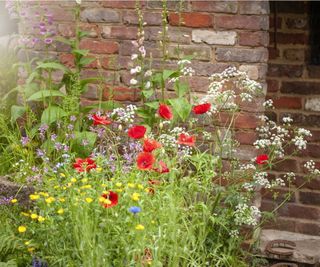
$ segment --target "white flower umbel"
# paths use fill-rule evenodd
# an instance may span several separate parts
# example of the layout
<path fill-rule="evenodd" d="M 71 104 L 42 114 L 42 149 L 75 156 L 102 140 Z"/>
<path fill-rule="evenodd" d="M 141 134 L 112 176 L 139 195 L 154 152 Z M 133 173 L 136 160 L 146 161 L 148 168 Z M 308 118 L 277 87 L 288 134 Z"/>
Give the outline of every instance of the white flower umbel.
<path fill-rule="evenodd" d="M 315 164 L 316 163 L 312 160 L 310 160 L 304 164 L 304 166 L 308 171 L 311 174 L 316 175 L 320 175 L 320 170 L 318 169 L 316 169 Z"/>
<path fill-rule="evenodd" d="M 238 225 L 249 225 L 253 226 L 257 225 L 258 222 L 260 217 L 261 217 L 261 213 L 259 209 L 255 206 L 249 206 L 245 203 L 241 203 L 236 206 L 236 209 L 234 213 L 235 223 Z"/>
<path fill-rule="evenodd" d="M 134 105 L 130 104 L 125 108 L 117 108 L 112 111 L 111 116 L 116 122 L 121 123 L 133 123 L 134 121 L 135 116 L 135 112 L 137 109 L 138 108 Z"/>
<path fill-rule="evenodd" d="M 266 100 L 263 104 L 263 105 L 265 108 L 269 108 L 274 109 L 273 102 L 273 100 L 270 99 Z"/>

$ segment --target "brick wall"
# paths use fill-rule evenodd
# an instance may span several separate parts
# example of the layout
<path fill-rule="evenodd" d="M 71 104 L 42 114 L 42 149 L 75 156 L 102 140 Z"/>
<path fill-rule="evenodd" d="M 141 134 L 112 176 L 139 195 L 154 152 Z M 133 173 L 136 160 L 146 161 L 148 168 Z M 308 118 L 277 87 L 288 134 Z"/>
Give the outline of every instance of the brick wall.
<path fill-rule="evenodd" d="M 298 175 L 295 186 L 300 186 L 303 181 L 304 170 L 303 165 L 306 160 L 313 159 L 319 166 L 320 148 L 320 74 L 320 66 L 312 66 L 307 62 L 310 62 L 309 43 L 309 17 L 308 19 L 309 6 L 308 2 L 296 1 L 298 2 L 277 2 L 275 10 L 271 4 L 269 60 L 267 79 L 268 87 L 268 97 L 273 99 L 276 108 L 275 112 L 271 115 L 279 121 L 283 117 L 289 115 L 294 119 L 296 125 L 306 128 L 312 131 L 313 135 L 306 150 L 284 162 L 277 168 L 278 172 L 274 173 L 276 175 L 280 174 L 287 169 L 295 170 Z M 314 235 L 320 235 L 320 178 L 309 183 L 300 190 L 296 190 L 295 194 L 289 204 L 285 205 L 279 212 L 279 218 L 274 226 L 283 230 L 299 232 Z M 264 201 L 264 206 L 269 209 L 272 204 L 272 200 Z"/>

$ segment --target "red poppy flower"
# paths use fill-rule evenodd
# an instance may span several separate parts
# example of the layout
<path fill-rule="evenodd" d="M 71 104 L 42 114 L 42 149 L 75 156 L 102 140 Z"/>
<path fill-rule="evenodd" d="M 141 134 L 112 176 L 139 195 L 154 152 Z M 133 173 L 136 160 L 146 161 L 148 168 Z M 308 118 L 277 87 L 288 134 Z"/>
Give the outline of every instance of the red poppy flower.
<path fill-rule="evenodd" d="M 207 103 L 203 104 L 197 105 L 193 107 L 193 112 L 196 114 L 203 114 L 209 111 L 211 107 L 211 104 L 210 103 Z"/>
<path fill-rule="evenodd" d="M 145 127 L 140 125 L 138 125 L 131 127 L 128 131 L 128 136 L 132 138 L 137 139 L 143 138 L 146 132 L 146 128 Z"/>
<path fill-rule="evenodd" d="M 262 155 L 258 155 L 256 158 L 256 163 L 261 165 L 262 164 L 266 164 L 269 158 L 267 154 L 260 154 Z"/>
<path fill-rule="evenodd" d="M 74 169 L 75 169 L 79 172 L 88 172 L 92 169 L 94 169 L 96 168 L 96 164 L 94 160 L 90 158 L 80 159 L 82 158 L 76 158 L 75 163 L 73 165 Z"/>
<path fill-rule="evenodd" d="M 93 121 L 93 125 L 107 125 L 111 124 L 111 120 L 108 120 L 106 116 L 99 116 L 95 114 L 92 117 Z"/>
<path fill-rule="evenodd" d="M 178 144 L 181 144 L 189 146 L 194 146 L 195 144 L 195 139 L 196 139 L 194 135 L 191 136 L 187 134 L 183 133 L 181 133 L 178 138 Z"/>
<path fill-rule="evenodd" d="M 118 204 L 118 194 L 112 191 L 110 191 L 106 194 L 104 194 L 100 197 L 102 197 L 109 200 L 109 203 L 103 203 L 104 208 L 109 208 L 114 206 Z"/>
<path fill-rule="evenodd" d="M 174 117 L 173 116 L 171 109 L 168 105 L 162 104 L 160 104 L 158 111 L 158 113 L 163 119 L 170 120 Z"/>
<path fill-rule="evenodd" d="M 156 149 L 162 147 L 160 146 L 162 145 L 155 140 L 149 139 L 145 139 L 144 142 L 143 147 L 143 151 L 146 152 L 151 152 Z"/>
<path fill-rule="evenodd" d="M 152 169 L 153 165 L 155 161 L 155 158 L 152 153 L 146 152 L 141 152 L 137 157 L 137 163 L 138 169 L 143 170 L 147 170 Z"/>
<path fill-rule="evenodd" d="M 166 164 L 164 162 L 160 160 L 159 163 L 159 167 L 157 168 L 152 169 L 159 173 L 168 173 L 170 171 Z"/>

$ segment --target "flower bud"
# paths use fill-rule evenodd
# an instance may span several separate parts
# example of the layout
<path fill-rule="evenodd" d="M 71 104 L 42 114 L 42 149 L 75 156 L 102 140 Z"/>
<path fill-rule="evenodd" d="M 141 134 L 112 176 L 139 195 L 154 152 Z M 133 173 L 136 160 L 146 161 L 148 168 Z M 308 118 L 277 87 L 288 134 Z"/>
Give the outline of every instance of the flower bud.
<path fill-rule="evenodd" d="M 159 124 L 159 128 L 162 129 L 163 127 L 163 123 L 161 121 Z"/>
<path fill-rule="evenodd" d="M 123 128 L 121 124 L 118 126 L 118 130 L 120 130 L 120 132 Z"/>

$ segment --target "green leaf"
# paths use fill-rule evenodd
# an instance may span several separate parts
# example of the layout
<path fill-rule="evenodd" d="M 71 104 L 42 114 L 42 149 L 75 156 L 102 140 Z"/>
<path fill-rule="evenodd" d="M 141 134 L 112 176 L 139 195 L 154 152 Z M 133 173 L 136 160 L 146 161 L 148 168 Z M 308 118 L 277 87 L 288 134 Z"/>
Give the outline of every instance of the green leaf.
<path fill-rule="evenodd" d="M 23 93 L 24 93 L 26 98 L 28 98 L 32 95 L 38 91 L 39 91 L 39 85 L 36 83 L 30 83 L 23 86 Z"/>
<path fill-rule="evenodd" d="M 11 108 L 11 123 L 13 123 L 19 118 L 26 112 L 26 108 L 22 106 L 13 105 Z"/>
<path fill-rule="evenodd" d="M 47 108 L 43 111 L 41 118 L 41 123 L 43 124 L 47 124 L 49 125 L 54 122 L 62 118 L 63 117 L 67 116 L 67 114 L 64 110 L 57 106 L 51 106 Z"/>
<path fill-rule="evenodd" d="M 154 102 L 149 102 L 145 103 L 145 105 L 152 108 L 153 109 L 158 109 L 159 107 L 159 102 L 157 101 L 152 101 Z"/>
<path fill-rule="evenodd" d="M 149 89 L 147 90 L 143 90 L 142 93 L 146 99 L 150 98 L 154 93 L 154 90 L 153 89 Z"/>
<path fill-rule="evenodd" d="M 64 43 L 70 46 L 72 46 L 73 43 L 72 40 L 67 39 L 60 36 L 55 39 L 60 42 Z"/>
<path fill-rule="evenodd" d="M 31 83 L 33 80 L 39 76 L 39 73 L 37 71 L 33 71 L 29 76 L 26 81 L 27 84 Z"/>
<path fill-rule="evenodd" d="M 189 91 L 189 87 L 188 84 L 184 83 L 177 83 L 174 85 L 174 89 L 179 98 L 183 97 L 186 93 L 187 92 Z"/>
<path fill-rule="evenodd" d="M 80 83 L 82 87 L 88 84 L 93 83 L 99 81 L 100 81 L 104 78 L 98 77 L 91 77 L 93 78 L 82 79 L 80 82 Z"/>
<path fill-rule="evenodd" d="M 97 138 L 97 134 L 92 132 L 86 131 L 82 131 L 84 132 L 75 132 L 75 138 L 72 145 L 72 150 L 76 152 L 79 155 L 77 156 L 85 157 L 89 156 L 95 144 Z M 88 142 L 88 143 L 85 147 L 82 142 L 84 141 L 84 140 Z"/>
<path fill-rule="evenodd" d="M 99 107 L 103 110 L 110 111 L 116 108 L 121 107 L 121 104 L 115 101 L 111 100 L 107 101 L 102 101 L 99 106 L 99 103 L 92 105 L 83 107 L 82 110 L 85 112 L 89 112 L 91 110 L 95 109 L 99 109 Z"/>
<path fill-rule="evenodd" d="M 84 57 L 86 58 L 81 58 L 79 63 L 81 66 L 85 66 L 90 64 L 96 60 L 95 58 L 89 57 Z"/>
<path fill-rule="evenodd" d="M 76 55 L 87 56 L 89 52 L 89 50 L 81 49 L 74 49 L 73 48 L 72 53 Z"/>
<path fill-rule="evenodd" d="M 65 95 L 59 91 L 53 90 L 42 90 L 35 93 L 28 98 L 27 101 L 40 101 L 44 99 L 46 97 L 65 97 Z"/>
<path fill-rule="evenodd" d="M 162 78 L 163 76 L 163 80 L 167 80 L 168 78 L 173 76 L 173 74 L 176 74 L 176 71 L 172 70 L 164 70 L 163 73 Z"/>
<path fill-rule="evenodd" d="M 192 108 L 192 105 L 184 98 L 177 98 L 175 99 L 170 99 L 168 100 L 171 105 L 176 113 L 177 113 L 184 123 L 189 116 Z"/>
<path fill-rule="evenodd" d="M 46 63 L 42 63 L 38 64 L 37 69 L 55 70 L 60 70 L 66 72 L 68 72 L 69 71 L 67 67 L 66 67 L 62 64 L 55 62 L 48 62 Z"/>

